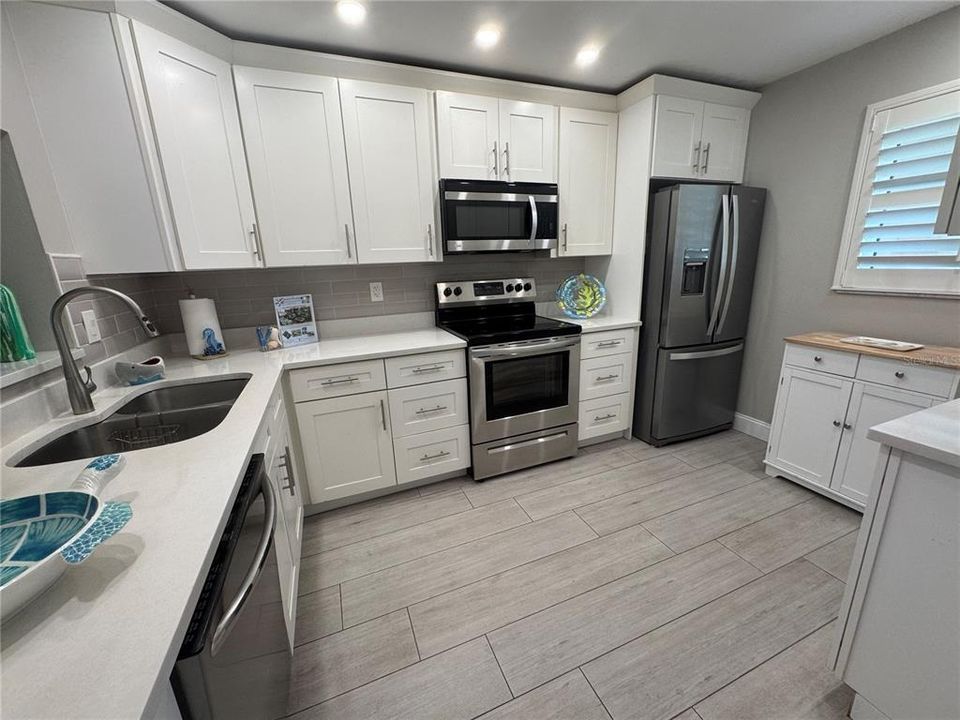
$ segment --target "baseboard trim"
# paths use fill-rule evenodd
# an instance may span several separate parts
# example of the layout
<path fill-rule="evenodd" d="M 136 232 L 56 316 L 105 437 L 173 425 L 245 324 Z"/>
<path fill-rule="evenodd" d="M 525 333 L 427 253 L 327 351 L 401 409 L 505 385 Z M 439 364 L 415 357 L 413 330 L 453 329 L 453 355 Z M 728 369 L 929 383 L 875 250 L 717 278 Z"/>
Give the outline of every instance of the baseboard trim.
<path fill-rule="evenodd" d="M 770 434 L 770 423 L 765 422 L 738 412 L 734 415 L 733 429 L 764 441 L 768 441 Z"/>

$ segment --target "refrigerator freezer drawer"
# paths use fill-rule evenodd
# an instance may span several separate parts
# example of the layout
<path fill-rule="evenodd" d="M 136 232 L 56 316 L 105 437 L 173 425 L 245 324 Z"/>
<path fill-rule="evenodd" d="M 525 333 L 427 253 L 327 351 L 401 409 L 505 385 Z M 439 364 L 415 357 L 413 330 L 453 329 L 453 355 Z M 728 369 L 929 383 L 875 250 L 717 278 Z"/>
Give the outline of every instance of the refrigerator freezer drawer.
<path fill-rule="evenodd" d="M 656 385 L 651 430 L 655 439 L 664 441 L 696 434 L 732 425 L 738 394 L 743 347 L 741 342 L 731 344 L 702 346 L 680 349 L 662 349 L 658 350 Z"/>

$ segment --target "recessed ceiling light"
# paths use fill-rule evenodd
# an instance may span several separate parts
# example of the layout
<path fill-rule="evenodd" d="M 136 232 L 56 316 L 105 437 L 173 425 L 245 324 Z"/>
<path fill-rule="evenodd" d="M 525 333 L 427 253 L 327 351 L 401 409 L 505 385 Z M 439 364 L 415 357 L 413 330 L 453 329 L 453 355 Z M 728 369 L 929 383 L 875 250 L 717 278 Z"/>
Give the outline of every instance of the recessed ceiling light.
<path fill-rule="evenodd" d="M 477 46 L 483 49 L 488 49 L 494 47 L 498 42 L 500 38 L 500 30 L 493 26 L 484 26 L 477 30 L 475 34 L 474 41 Z"/>
<path fill-rule="evenodd" d="M 598 59 L 600 52 L 600 48 L 595 45 L 587 45 L 579 50 L 576 56 L 576 64 L 582 67 L 588 66 L 594 63 Z"/>
<path fill-rule="evenodd" d="M 366 8 L 362 3 L 355 0 L 339 0 L 336 7 L 337 13 L 341 20 L 350 25 L 356 25 L 360 24 L 364 21 L 366 14 Z"/>

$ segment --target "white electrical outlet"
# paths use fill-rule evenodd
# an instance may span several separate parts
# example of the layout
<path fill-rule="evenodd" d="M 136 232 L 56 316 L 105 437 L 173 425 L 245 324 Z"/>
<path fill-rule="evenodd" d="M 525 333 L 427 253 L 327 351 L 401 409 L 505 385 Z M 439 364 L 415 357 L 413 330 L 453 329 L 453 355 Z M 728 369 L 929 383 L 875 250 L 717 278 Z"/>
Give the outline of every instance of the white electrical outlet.
<path fill-rule="evenodd" d="M 372 302 L 381 302 L 384 300 L 382 284 L 381 282 L 369 282 L 370 298 Z"/>
<path fill-rule="evenodd" d="M 87 337 L 88 343 L 96 342 L 101 340 L 101 335 L 95 313 L 93 310 L 88 310 L 81 312 L 81 318 Z"/>

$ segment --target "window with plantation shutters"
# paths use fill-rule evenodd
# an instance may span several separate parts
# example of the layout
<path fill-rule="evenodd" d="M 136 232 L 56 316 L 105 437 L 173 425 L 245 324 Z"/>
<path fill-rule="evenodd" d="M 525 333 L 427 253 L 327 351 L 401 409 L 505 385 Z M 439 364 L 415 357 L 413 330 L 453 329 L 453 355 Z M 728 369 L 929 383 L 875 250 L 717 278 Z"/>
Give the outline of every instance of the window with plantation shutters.
<path fill-rule="evenodd" d="M 834 289 L 851 291 L 942 295 L 960 295 L 960 236 L 936 233 L 935 226 L 954 149 L 960 129 L 960 80 L 873 105 L 868 108 L 847 214 Z"/>

